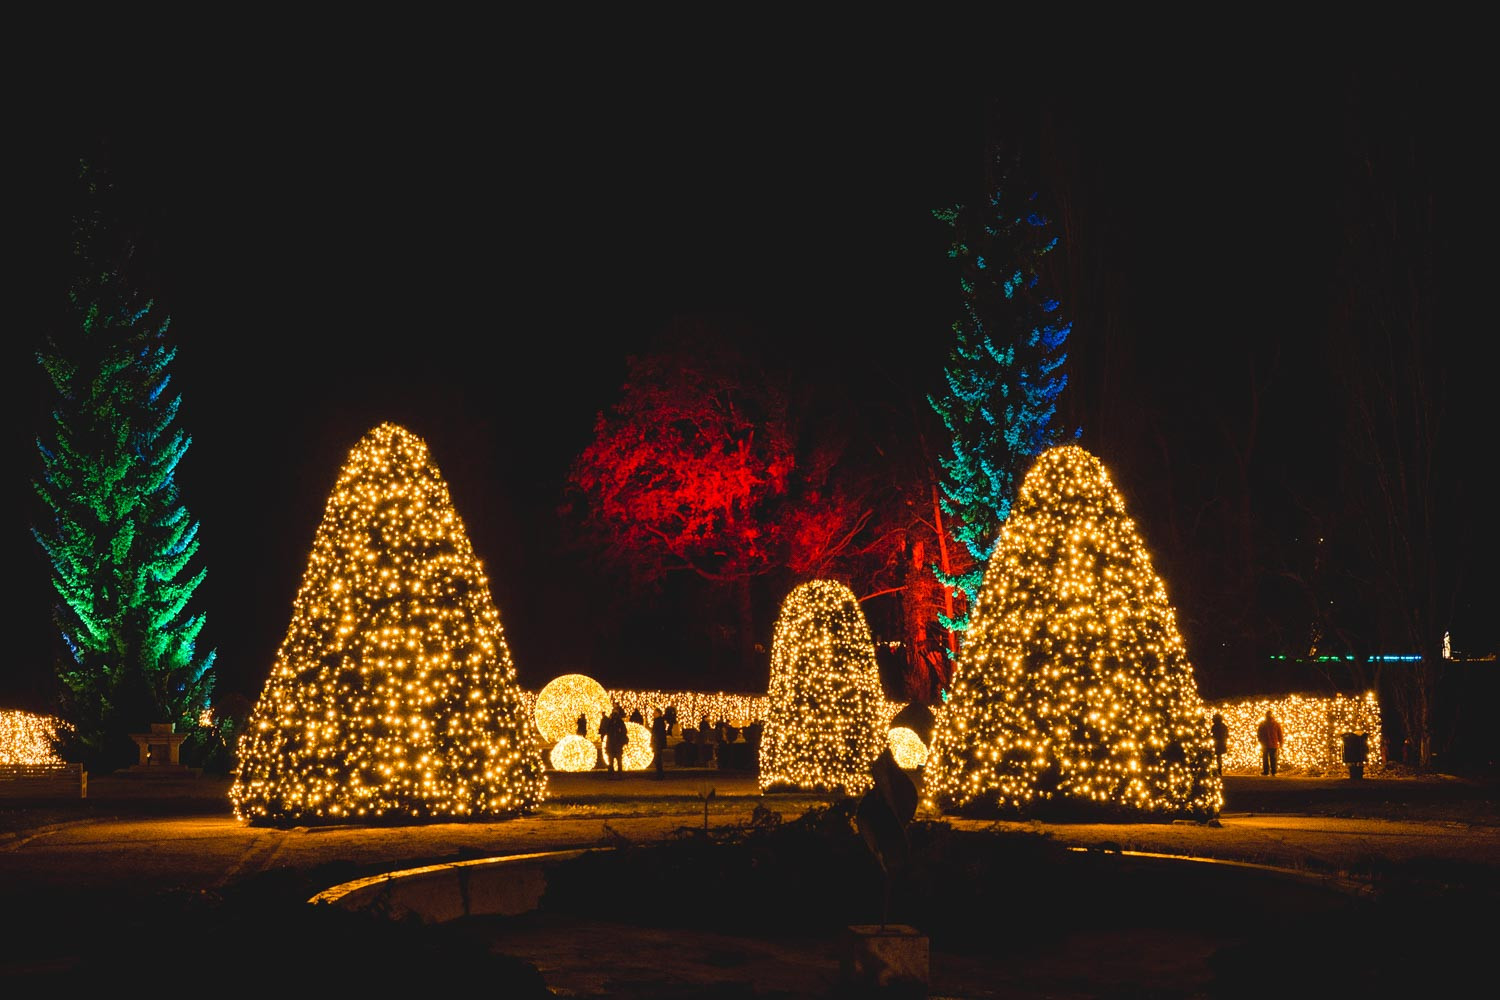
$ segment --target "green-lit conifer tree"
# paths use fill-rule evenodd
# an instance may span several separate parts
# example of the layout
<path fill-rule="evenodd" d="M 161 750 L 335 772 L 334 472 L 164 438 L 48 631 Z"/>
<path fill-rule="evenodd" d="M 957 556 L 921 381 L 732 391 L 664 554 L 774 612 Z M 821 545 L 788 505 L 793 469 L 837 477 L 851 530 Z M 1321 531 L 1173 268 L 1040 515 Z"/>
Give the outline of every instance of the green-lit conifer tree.
<path fill-rule="evenodd" d="M 56 594 L 55 617 L 65 652 L 58 658 L 59 714 L 68 724 L 60 753 L 97 769 L 112 769 L 138 760 L 138 749 L 128 735 L 165 721 L 190 735 L 183 752 L 208 735 L 201 719 L 212 698 L 214 652 L 198 646 L 205 618 L 188 607 L 207 570 L 193 565 L 199 549 L 198 526 L 182 501 L 174 476 L 192 440 L 175 422 L 182 398 L 172 390 L 169 369 L 177 350 L 167 340 L 169 320 L 130 284 L 131 241 L 113 230 L 107 208 L 108 182 L 85 164 L 78 174 L 87 192 L 75 223 L 74 256 L 79 272 L 69 288 L 65 320 L 37 356 L 57 395 L 51 427 L 37 439 L 43 472 L 33 483 L 49 515 L 31 529 L 50 562 Z"/>

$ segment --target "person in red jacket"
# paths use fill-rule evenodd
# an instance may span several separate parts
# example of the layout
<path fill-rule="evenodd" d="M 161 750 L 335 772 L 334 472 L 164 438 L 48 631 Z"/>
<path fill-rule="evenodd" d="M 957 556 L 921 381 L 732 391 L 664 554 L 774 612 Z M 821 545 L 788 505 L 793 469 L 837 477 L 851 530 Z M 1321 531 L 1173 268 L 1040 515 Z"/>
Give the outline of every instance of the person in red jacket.
<path fill-rule="evenodd" d="M 1257 737 L 1262 749 L 1262 775 L 1276 776 L 1279 750 L 1283 740 L 1283 729 L 1269 708 L 1265 717 L 1260 723 L 1257 730 Z"/>

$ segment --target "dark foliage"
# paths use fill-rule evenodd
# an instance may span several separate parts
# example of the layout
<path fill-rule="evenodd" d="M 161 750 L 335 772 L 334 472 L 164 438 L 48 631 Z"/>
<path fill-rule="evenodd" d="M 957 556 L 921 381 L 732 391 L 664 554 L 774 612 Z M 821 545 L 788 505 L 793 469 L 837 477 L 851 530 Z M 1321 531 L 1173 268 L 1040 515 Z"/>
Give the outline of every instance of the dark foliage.
<path fill-rule="evenodd" d="M 308 872 L 273 871 L 220 891 L 165 890 L 150 894 L 88 895 L 86 902 L 66 893 L 39 902 L 32 919 L 8 932 L 0 957 L 10 971 L 5 985 L 17 996 L 59 991 L 68 996 L 86 990 L 105 995 L 175 983 L 196 988 L 227 989 L 232 996 L 257 992 L 303 996 L 326 991 L 328 995 L 424 995 L 440 982 L 483 983 L 498 995 L 523 999 L 551 997 L 541 973 L 530 962 L 491 951 L 487 941 L 445 926 L 306 902 L 317 892 L 344 879 L 366 874 L 349 866 Z"/>

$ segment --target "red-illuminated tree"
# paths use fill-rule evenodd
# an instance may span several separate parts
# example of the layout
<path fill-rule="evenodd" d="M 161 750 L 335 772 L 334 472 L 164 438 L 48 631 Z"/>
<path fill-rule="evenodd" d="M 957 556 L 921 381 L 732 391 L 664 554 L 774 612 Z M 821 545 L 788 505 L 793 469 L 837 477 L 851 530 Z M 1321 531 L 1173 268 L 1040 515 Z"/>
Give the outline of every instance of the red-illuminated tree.
<path fill-rule="evenodd" d="M 946 532 L 944 515 L 937 498 L 936 482 L 930 484 L 931 501 L 923 509 L 914 499 L 911 525 L 907 528 L 902 600 L 902 637 L 906 647 L 902 683 L 905 699 L 930 705 L 938 703 L 949 682 L 957 652 L 957 631 L 941 626 L 942 620 L 958 620 L 967 601 L 961 589 L 944 585 L 933 572 L 934 564 L 951 579 L 970 567 L 971 560 L 966 549 Z"/>
<path fill-rule="evenodd" d="M 696 349 L 680 341 L 653 353 L 629 358 L 627 379 L 614 409 L 596 417 L 594 439 L 574 462 L 567 484 L 586 498 L 592 537 L 610 563 L 629 571 L 637 583 L 653 583 L 674 570 L 688 570 L 708 579 L 732 580 L 764 571 L 777 545 L 777 528 L 766 515 L 768 508 L 787 493 L 796 461 L 784 387 L 769 379 L 756 385 L 748 376 L 747 361 L 722 342 L 702 341 Z"/>
<path fill-rule="evenodd" d="M 577 541 L 638 585 L 657 586 L 671 574 L 688 573 L 733 592 L 739 616 L 738 648 L 748 668 L 755 636 L 750 581 L 777 572 L 800 579 L 835 573 L 870 587 L 899 542 L 882 531 L 881 502 L 890 495 L 873 461 L 862 461 L 853 429 L 834 430 L 845 410 L 824 399 L 810 407 L 787 374 L 751 355 L 748 335 L 733 337 L 704 321 L 680 320 L 668 327 L 649 352 L 628 359 L 627 376 L 616 405 L 597 416 L 594 437 L 570 468 L 563 514 L 575 525 Z"/>

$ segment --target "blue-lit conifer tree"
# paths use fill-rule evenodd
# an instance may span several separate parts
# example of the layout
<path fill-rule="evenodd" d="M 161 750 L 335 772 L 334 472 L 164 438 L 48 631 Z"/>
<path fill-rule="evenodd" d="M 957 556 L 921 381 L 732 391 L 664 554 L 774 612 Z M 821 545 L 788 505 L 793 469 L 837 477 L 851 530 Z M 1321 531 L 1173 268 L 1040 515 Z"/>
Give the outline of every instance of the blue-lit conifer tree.
<path fill-rule="evenodd" d="M 953 229 L 948 254 L 957 267 L 962 301 L 962 315 L 952 326 L 954 340 L 944 372 L 946 392 L 927 398 L 951 436 L 951 455 L 938 457 L 944 474 L 942 507 L 953 521 L 952 536 L 964 544 L 974 561 L 966 572 L 951 576 L 934 564 L 933 570 L 944 586 L 961 590 L 970 609 L 1022 478 L 1037 456 L 1063 437 L 1054 422 L 1058 397 L 1066 385 L 1064 344 L 1072 328 L 1046 281 L 1044 262 L 1060 243 L 1051 220 L 1042 210 L 1038 193 L 1020 185 L 1017 156 L 998 152 L 992 155 L 985 204 L 953 207 L 933 213 Z M 942 627 L 961 632 L 968 624 L 968 611 L 954 619 L 938 614 Z"/>

